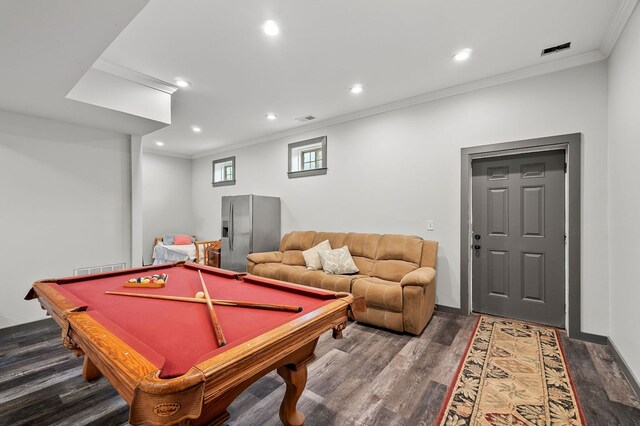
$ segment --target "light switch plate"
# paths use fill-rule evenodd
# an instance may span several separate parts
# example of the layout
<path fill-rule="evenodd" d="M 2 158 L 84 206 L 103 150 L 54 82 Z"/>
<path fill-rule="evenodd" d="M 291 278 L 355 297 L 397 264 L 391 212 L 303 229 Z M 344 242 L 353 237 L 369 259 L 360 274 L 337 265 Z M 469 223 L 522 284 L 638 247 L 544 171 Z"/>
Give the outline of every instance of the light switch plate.
<path fill-rule="evenodd" d="M 428 220 L 427 223 L 427 230 L 430 231 L 434 231 L 434 221 L 432 220 Z"/>

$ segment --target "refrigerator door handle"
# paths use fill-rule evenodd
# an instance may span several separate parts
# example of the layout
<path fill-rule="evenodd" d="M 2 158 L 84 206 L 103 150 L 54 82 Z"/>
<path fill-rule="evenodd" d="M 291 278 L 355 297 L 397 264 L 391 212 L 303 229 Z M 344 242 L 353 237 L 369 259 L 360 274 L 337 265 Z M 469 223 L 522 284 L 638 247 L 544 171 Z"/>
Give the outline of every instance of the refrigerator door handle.
<path fill-rule="evenodd" d="M 229 245 L 229 250 L 232 251 L 233 249 L 233 204 L 231 201 L 229 204 L 229 229 L 228 233 Z"/>

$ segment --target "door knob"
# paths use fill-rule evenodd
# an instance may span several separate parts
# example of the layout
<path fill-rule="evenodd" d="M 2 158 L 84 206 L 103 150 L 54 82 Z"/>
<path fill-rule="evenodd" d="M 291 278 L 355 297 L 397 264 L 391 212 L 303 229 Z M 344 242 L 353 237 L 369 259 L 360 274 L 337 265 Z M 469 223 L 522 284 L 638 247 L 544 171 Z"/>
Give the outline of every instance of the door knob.
<path fill-rule="evenodd" d="M 475 234 L 474 237 L 475 240 L 480 240 L 481 236 L 479 234 Z"/>
<path fill-rule="evenodd" d="M 477 250 L 478 250 L 482 247 L 480 245 L 476 244 L 475 246 L 474 244 L 474 249 Z"/>

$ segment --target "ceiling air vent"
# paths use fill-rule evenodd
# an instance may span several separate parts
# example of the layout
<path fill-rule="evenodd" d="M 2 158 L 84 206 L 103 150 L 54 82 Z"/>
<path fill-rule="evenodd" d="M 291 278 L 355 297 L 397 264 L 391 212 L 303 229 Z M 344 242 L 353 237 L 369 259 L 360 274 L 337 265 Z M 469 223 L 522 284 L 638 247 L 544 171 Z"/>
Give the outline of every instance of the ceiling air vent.
<path fill-rule="evenodd" d="M 311 115 L 308 115 L 306 116 L 295 118 L 295 120 L 301 122 L 305 122 L 310 121 L 315 119 L 317 117 L 315 117 Z"/>
<path fill-rule="evenodd" d="M 571 47 L 571 42 L 567 42 L 556 46 L 546 48 L 542 50 L 541 55 L 542 56 L 548 55 L 553 53 L 557 53 L 568 49 Z"/>

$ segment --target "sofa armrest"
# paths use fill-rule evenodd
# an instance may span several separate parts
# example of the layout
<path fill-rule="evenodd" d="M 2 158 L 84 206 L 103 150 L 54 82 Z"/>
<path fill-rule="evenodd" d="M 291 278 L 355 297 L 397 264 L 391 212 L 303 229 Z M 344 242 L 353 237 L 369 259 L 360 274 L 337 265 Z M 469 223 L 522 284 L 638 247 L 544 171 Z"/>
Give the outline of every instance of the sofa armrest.
<path fill-rule="evenodd" d="M 421 267 L 407 274 L 402 278 L 400 282 L 401 286 L 420 286 L 425 287 L 432 283 L 435 279 L 436 273 L 435 269 L 428 267 Z"/>
<path fill-rule="evenodd" d="M 256 264 L 265 263 L 277 263 L 281 262 L 283 257 L 283 253 L 278 251 L 271 252 L 264 252 L 252 253 L 247 256 L 248 260 Z"/>

